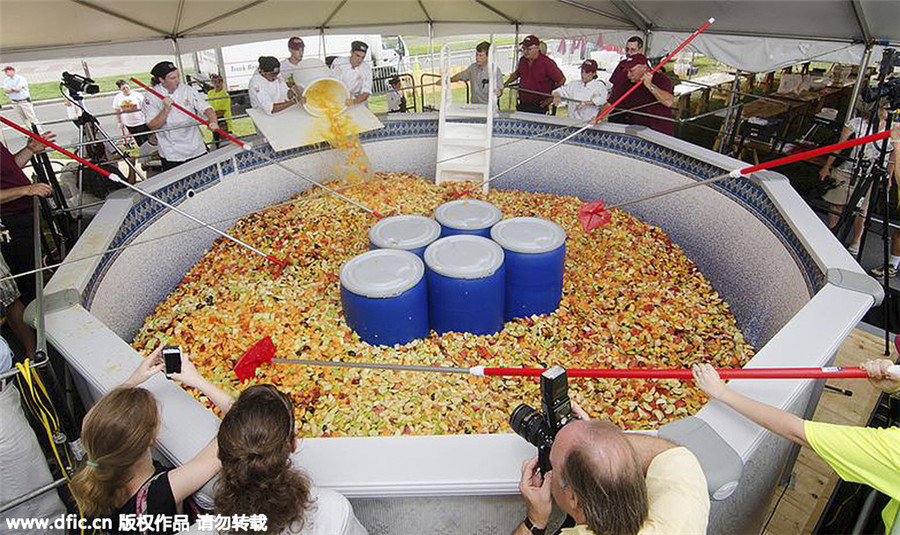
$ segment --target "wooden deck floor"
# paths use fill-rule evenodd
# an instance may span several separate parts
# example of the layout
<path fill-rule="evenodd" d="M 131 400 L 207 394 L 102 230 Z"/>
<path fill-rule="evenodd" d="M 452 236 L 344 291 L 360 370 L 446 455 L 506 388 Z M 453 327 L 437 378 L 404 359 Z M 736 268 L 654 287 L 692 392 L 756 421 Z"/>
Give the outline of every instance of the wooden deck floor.
<path fill-rule="evenodd" d="M 803 448 L 794 467 L 792 486 L 786 490 L 765 531 L 765 535 L 803 535 L 811 533 L 820 517 L 839 478 L 830 467 L 808 448 Z M 877 401 L 880 392 L 864 380 L 848 379 L 829 380 L 827 384 L 852 391 L 854 396 L 848 397 L 829 390 L 824 391 L 814 416 L 816 421 L 852 425 L 865 425 Z M 844 366 L 858 366 L 862 361 L 874 358 L 883 358 L 883 339 L 856 328 L 847 339 L 836 356 L 835 365 Z M 770 512 L 784 489 L 779 486 L 773 495 Z"/>

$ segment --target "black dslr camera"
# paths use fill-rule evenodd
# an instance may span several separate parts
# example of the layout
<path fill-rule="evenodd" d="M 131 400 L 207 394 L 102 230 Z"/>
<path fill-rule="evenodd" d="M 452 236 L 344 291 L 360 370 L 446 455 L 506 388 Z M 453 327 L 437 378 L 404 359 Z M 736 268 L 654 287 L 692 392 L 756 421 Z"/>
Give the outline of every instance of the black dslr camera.
<path fill-rule="evenodd" d="M 568 394 L 567 375 L 565 369 L 557 365 L 545 371 L 540 378 L 540 386 L 543 414 L 539 413 L 527 404 L 519 404 L 512 412 L 510 418 L 510 425 L 516 433 L 530 443 L 538 448 L 539 467 L 542 475 L 552 469 L 549 458 L 550 451 L 554 440 L 559 430 L 574 419 Z"/>

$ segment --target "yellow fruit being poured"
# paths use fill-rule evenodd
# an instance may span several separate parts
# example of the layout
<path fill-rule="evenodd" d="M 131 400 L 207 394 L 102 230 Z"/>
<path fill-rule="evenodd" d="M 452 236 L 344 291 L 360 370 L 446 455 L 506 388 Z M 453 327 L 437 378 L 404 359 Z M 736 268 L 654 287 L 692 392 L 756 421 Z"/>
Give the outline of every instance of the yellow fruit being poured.
<path fill-rule="evenodd" d="M 340 181 L 354 184 L 371 179 L 370 165 L 359 139 L 359 129 L 353 120 L 345 113 L 347 93 L 345 87 L 336 80 L 325 78 L 314 81 L 306 90 L 306 108 L 311 114 L 324 117 L 328 123 L 319 132 L 325 140 L 340 153 L 340 162 L 334 166 L 334 177 Z"/>

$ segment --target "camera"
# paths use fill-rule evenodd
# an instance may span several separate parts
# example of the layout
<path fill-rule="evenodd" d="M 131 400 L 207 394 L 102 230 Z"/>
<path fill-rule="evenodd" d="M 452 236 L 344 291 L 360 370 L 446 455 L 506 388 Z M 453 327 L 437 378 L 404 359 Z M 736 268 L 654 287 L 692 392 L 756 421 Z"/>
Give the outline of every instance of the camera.
<path fill-rule="evenodd" d="M 893 109 L 900 108 L 900 78 L 885 79 L 891 75 L 896 67 L 900 66 L 900 55 L 895 48 L 884 48 L 882 60 L 879 69 L 880 82 L 876 87 L 865 87 L 861 95 L 864 101 L 869 103 L 874 102 L 880 99 L 886 99 L 889 103 L 889 107 Z"/>
<path fill-rule="evenodd" d="M 880 99 L 884 99 L 889 102 L 889 108 L 900 108 L 900 78 L 893 78 L 882 83 L 877 86 L 864 88 L 861 96 L 864 101 L 868 103 L 874 102 Z"/>
<path fill-rule="evenodd" d="M 94 94 L 99 93 L 100 89 L 93 79 L 83 76 L 66 72 L 62 72 L 62 84 L 72 93 L 76 93 L 83 92 L 89 94 Z"/>
<path fill-rule="evenodd" d="M 553 442 L 559 430 L 574 419 L 568 394 L 567 374 L 565 368 L 556 365 L 541 374 L 540 381 L 541 400 L 543 413 L 539 413 L 527 404 L 521 403 L 513 411 L 510 416 L 510 425 L 514 432 L 533 445 L 538 448 L 539 468 L 542 474 L 552 470 L 549 455 Z"/>
<path fill-rule="evenodd" d="M 179 373 L 183 370 L 181 366 L 182 360 L 182 352 L 180 346 L 164 346 L 162 350 L 162 355 L 165 366 L 165 373 L 167 377 L 175 373 Z"/>

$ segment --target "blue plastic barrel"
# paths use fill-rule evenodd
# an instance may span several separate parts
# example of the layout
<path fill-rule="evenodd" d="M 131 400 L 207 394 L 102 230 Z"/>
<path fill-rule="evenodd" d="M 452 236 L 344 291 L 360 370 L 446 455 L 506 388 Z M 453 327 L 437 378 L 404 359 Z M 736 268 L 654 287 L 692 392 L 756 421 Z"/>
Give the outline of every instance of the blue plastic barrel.
<path fill-rule="evenodd" d="M 485 201 L 474 199 L 460 199 L 440 205 L 435 211 L 435 218 L 441 227 L 441 237 L 463 234 L 476 235 L 490 239 L 490 228 L 502 218 L 502 212 L 494 205 Z"/>
<path fill-rule="evenodd" d="M 429 336 L 427 283 L 424 277 L 424 263 L 418 256 L 406 251 L 391 249 L 378 249 L 361 254 L 346 262 L 340 271 L 341 299 L 346 322 L 359 336 L 361 340 L 373 345 L 388 345 L 401 344 Z"/>
<path fill-rule="evenodd" d="M 566 233 L 560 226 L 550 220 L 532 217 L 518 217 L 501 221 L 492 227 L 491 236 L 504 250 L 506 262 L 505 316 L 507 320 L 537 314 L 550 314 L 556 310 L 561 298 L 565 260 L 565 245 Z"/>
<path fill-rule="evenodd" d="M 504 300 L 505 284 L 504 253 L 501 247 L 489 239 L 471 235 L 456 235 L 437 240 L 427 248 L 424 255 L 429 297 L 429 316 L 432 329 L 441 334 L 448 332 L 466 332 L 483 335 L 496 333 L 504 327 Z"/>
<path fill-rule="evenodd" d="M 396 249 L 408 251 L 422 258 L 425 248 L 441 236 L 441 226 L 433 219 L 418 215 L 401 215 L 381 219 L 371 227 L 368 235 L 370 249 Z"/>

